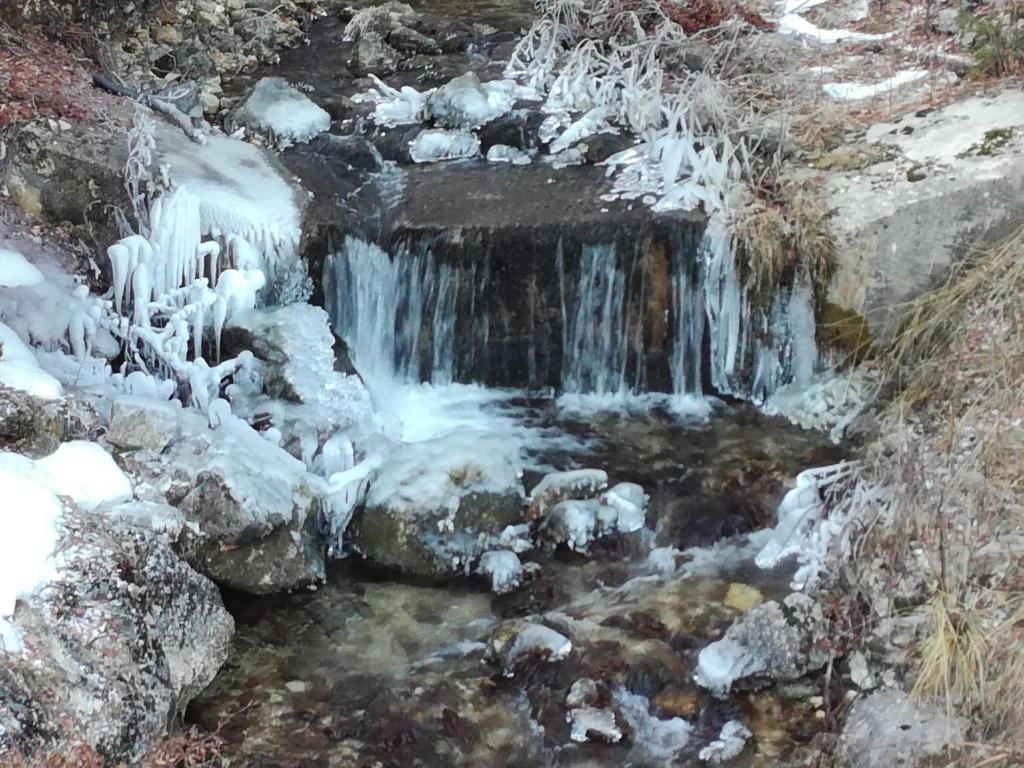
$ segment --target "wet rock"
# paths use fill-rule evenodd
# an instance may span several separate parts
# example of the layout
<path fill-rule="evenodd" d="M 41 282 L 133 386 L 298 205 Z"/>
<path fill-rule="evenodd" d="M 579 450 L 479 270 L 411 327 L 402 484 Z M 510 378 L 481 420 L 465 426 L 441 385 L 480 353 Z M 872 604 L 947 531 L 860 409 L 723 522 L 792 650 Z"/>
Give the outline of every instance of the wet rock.
<path fill-rule="evenodd" d="M 353 547 L 373 562 L 416 575 L 441 577 L 456 573 L 466 573 L 486 550 L 512 548 L 502 543 L 502 533 L 523 519 L 524 503 L 518 455 L 509 442 L 463 428 L 431 441 L 400 445 L 391 453 L 369 490 L 364 511 L 356 515 L 349 533 Z"/>
<path fill-rule="evenodd" d="M 355 54 L 355 66 L 360 73 L 388 74 L 394 72 L 401 58 L 401 54 L 387 43 L 380 34 L 373 32 L 366 32 L 361 35 L 356 45 Z"/>
<path fill-rule="evenodd" d="M 401 164 L 409 164 L 413 162 L 410 149 L 413 142 L 422 130 L 421 125 L 413 126 L 400 126 L 394 129 L 378 129 L 368 136 L 384 159 Z"/>
<path fill-rule="evenodd" d="M 253 133 L 266 136 L 275 143 L 281 145 L 306 142 L 329 129 L 331 124 L 330 115 L 305 95 L 288 83 L 285 79 L 277 77 L 267 77 L 260 80 L 232 118 L 232 125 L 244 127 Z"/>
<path fill-rule="evenodd" d="M 854 702 L 846 721 L 840 741 L 839 757 L 852 768 L 890 768 L 897 765 L 912 768 L 926 764 L 928 760 L 944 754 L 948 748 L 956 749 L 961 746 L 966 734 L 966 724 L 962 719 L 948 714 L 940 702 L 916 702 L 900 690 L 889 690 L 871 694 Z"/>
<path fill-rule="evenodd" d="M 124 135 L 108 125 L 74 123 L 68 130 L 53 132 L 42 121 L 23 125 L 8 146 L 8 157 L 2 176 L 12 199 L 30 215 L 75 224 L 93 224 L 98 241 L 113 242 L 119 236 L 111 218 L 102 212 L 115 208 L 130 210 L 123 176 L 127 155 Z M 119 113 L 126 121 L 130 121 L 130 111 Z M 113 112 L 118 112 L 122 105 L 117 101 Z"/>
<path fill-rule="evenodd" d="M 227 656 L 234 625 L 214 585 L 187 566 L 153 532 L 121 526 L 97 515 L 70 513 L 65 517 L 69 532 L 64 542 L 63 564 L 50 586 L 19 604 L 13 623 L 22 633 L 27 655 L 6 656 L 0 667 L 0 731 L 26 752 L 38 749 L 58 754 L 82 743 L 99 749 L 112 763 L 135 763 L 190 700 L 208 685 Z"/>
<path fill-rule="evenodd" d="M 441 47 L 437 41 L 417 31 L 405 26 L 399 26 L 389 33 L 386 41 L 393 47 L 399 51 L 412 54 L 421 54 L 434 55 L 442 53 Z"/>
<path fill-rule="evenodd" d="M 106 442 L 115 447 L 128 450 L 143 449 L 158 453 L 164 450 L 180 433 L 179 415 L 182 410 L 169 402 L 161 402 L 151 398 L 128 396 L 116 398 L 112 404 L 110 424 L 105 436 Z"/>
<path fill-rule="evenodd" d="M 540 110 L 518 109 L 481 126 L 477 133 L 484 153 L 493 145 L 505 145 L 520 149 L 532 149 L 540 146 L 539 131 L 540 126 L 545 116 Z"/>
<path fill-rule="evenodd" d="M 780 604 L 774 601 L 762 604 L 745 613 L 730 626 L 723 638 L 705 647 L 699 654 L 695 680 L 702 686 L 717 694 L 724 694 L 734 687 L 757 688 L 772 682 L 794 680 L 826 664 L 827 656 L 818 646 L 818 642 L 825 634 L 827 627 L 819 605 L 803 593 L 793 593 Z"/>
<path fill-rule="evenodd" d="M 199 85 L 194 81 L 185 81 L 163 89 L 154 95 L 162 101 L 171 103 L 185 115 L 192 115 L 199 103 Z"/>
<path fill-rule="evenodd" d="M 633 139 L 626 135 L 607 133 L 601 133 L 587 138 L 586 143 L 587 148 L 585 158 L 588 164 L 595 165 L 603 162 L 613 155 L 630 147 L 635 143 Z"/>

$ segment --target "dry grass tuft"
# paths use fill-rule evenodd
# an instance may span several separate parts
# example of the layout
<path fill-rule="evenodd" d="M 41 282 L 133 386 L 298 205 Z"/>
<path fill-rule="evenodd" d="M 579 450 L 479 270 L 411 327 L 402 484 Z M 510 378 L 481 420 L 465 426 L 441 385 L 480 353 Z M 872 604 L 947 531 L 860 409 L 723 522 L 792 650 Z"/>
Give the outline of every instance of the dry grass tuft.
<path fill-rule="evenodd" d="M 737 219 L 736 228 L 745 273 L 744 278 L 754 301 L 763 304 L 770 303 L 777 286 L 790 276 L 800 273 L 806 274 L 820 299 L 824 295 L 836 265 L 835 245 L 827 227 L 827 211 L 817 187 L 811 183 L 792 180 L 780 180 L 761 195 L 753 198 Z"/>

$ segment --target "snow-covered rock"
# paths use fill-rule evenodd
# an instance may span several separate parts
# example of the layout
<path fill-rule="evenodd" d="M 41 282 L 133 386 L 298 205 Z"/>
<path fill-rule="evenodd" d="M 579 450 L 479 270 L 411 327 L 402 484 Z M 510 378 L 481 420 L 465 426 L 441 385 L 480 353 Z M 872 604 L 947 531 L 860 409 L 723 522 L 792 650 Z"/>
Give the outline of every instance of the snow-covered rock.
<path fill-rule="evenodd" d="M 33 396 L 45 399 L 55 399 L 61 397 L 63 389 L 59 381 L 41 369 L 33 352 L 8 325 L 0 322 L 0 385 L 23 391 Z"/>
<path fill-rule="evenodd" d="M 11 288 L 20 288 L 34 285 L 43 281 L 44 277 L 40 270 L 26 259 L 21 253 L 6 249 L 0 248 L 0 287 Z"/>
<path fill-rule="evenodd" d="M 490 162 L 508 162 L 514 165 L 526 165 L 532 162 L 531 156 L 527 151 L 503 144 L 495 144 L 487 149 L 486 159 Z"/>
<path fill-rule="evenodd" d="M 827 656 L 818 645 L 827 628 L 820 606 L 803 593 L 792 593 L 781 603 L 773 601 L 756 606 L 736 619 L 722 638 L 701 649 L 694 677 L 698 684 L 720 696 L 738 684 L 748 688 L 756 688 L 772 681 L 796 679 L 826 663 Z"/>
<path fill-rule="evenodd" d="M 586 553 L 591 543 L 598 538 L 618 533 L 623 534 L 636 532 L 644 527 L 647 497 L 641 486 L 631 483 L 620 483 L 596 499 L 569 499 L 556 503 L 542 520 L 541 529 L 545 539 L 552 544 L 565 544 L 575 552 Z M 605 484 L 596 482 L 601 477 L 583 475 L 580 480 L 570 482 L 568 487 L 564 486 L 560 489 L 550 485 L 553 493 L 572 492 L 574 488 L 593 487 Z"/>
<path fill-rule="evenodd" d="M 329 114 L 305 95 L 281 77 L 265 77 L 258 81 L 252 92 L 232 117 L 236 126 L 243 126 L 254 133 L 265 135 L 280 146 L 306 142 L 330 128 L 331 119 Z"/>
<path fill-rule="evenodd" d="M 516 549 L 514 538 L 501 539 L 507 528 L 523 520 L 524 505 L 519 448 L 511 441 L 493 434 L 462 428 L 428 441 L 400 445 L 388 456 L 367 494 L 365 509 L 355 517 L 349 532 L 353 546 L 372 561 L 410 573 L 437 577 L 455 573 L 468 573 L 474 562 L 487 550 Z"/>

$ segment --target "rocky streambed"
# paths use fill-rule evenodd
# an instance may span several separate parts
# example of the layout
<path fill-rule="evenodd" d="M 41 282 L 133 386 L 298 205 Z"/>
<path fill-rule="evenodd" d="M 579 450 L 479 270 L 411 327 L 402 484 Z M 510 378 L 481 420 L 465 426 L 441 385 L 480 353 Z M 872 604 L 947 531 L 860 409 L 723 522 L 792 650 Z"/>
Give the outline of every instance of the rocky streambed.
<path fill-rule="evenodd" d="M 503 594 L 489 594 L 486 574 L 424 579 L 349 559 L 329 568 L 327 582 L 314 591 L 260 599 L 238 594 L 226 597 L 238 630 L 227 662 L 211 686 L 190 707 L 187 718 L 222 733 L 232 760 L 245 765 L 399 766 L 658 765 L 695 763 L 701 750 L 715 751 L 725 724 L 736 721 L 752 733 L 733 744 L 749 765 L 790 755 L 826 726 L 815 714 L 819 681 L 803 675 L 815 667 L 810 643 L 823 624 L 795 629 L 776 607 L 788 594 L 789 572 L 756 569 L 743 535 L 771 522 L 785 479 L 804 466 L 834 462 L 844 450 L 744 406 L 725 406 L 708 421 L 687 419 L 658 406 L 636 404 L 635 409 L 573 414 L 547 400 L 519 397 L 489 406 L 520 426 L 536 430 L 526 484 L 535 485 L 545 468 L 571 469 L 584 466 L 606 471 L 611 481 L 641 482 L 649 497 L 644 527 L 629 533 L 612 533 L 576 546 L 547 542 L 519 555 L 527 566 L 522 585 Z M 718 698 L 694 681 L 698 652 L 746 615 L 755 627 L 752 652 L 773 664 L 736 685 L 740 692 Z"/>

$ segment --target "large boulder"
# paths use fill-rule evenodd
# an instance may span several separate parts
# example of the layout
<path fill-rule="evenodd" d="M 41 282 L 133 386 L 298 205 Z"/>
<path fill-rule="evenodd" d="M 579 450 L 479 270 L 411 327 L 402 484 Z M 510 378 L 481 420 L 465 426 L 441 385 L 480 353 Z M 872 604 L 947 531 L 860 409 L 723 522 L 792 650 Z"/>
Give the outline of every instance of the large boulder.
<path fill-rule="evenodd" d="M 820 606 L 804 593 L 793 593 L 781 602 L 772 601 L 758 605 L 741 615 L 729 628 L 721 639 L 705 647 L 699 654 L 695 678 L 698 684 L 717 694 L 724 694 L 734 687 L 748 689 L 761 687 L 777 681 L 791 681 L 825 665 L 828 658 L 818 642 L 826 636 L 827 627 Z"/>
<path fill-rule="evenodd" d="M 966 724 L 961 718 L 951 715 L 941 702 L 916 701 L 900 690 L 886 690 L 858 699 L 853 705 L 847 718 L 840 741 L 839 755 L 843 763 L 853 768 L 888 768 L 895 766 L 910 768 L 931 763 L 931 759 L 939 759 L 939 764 L 946 764 L 947 749 L 955 749 L 962 746 L 967 730 Z"/>
<path fill-rule="evenodd" d="M 166 732 L 169 723 L 210 682 L 226 658 L 234 627 L 215 586 L 184 563 L 160 536 L 145 528 L 95 514 L 70 512 L 65 515 L 59 570 L 45 588 L 19 602 L 12 622 L 21 639 L 21 650 L 0 655 L 0 763 L 5 747 L 25 753 L 69 754 L 72 746 L 84 745 L 105 756 L 111 764 L 134 763 Z"/>
<path fill-rule="evenodd" d="M 485 551 L 504 548 L 510 540 L 501 534 L 524 519 L 525 503 L 518 449 L 506 439 L 463 428 L 433 440 L 400 445 L 391 454 L 368 492 L 365 508 L 354 520 L 350 531 L 352 546 L 374 563 L 398 569 L 407 574 L 435 577 L 467 572 Z"/>
<path fill-rule="evenodd" d="M 195 567 L 219 583 L 246 592 L 266 594 L 306 585 L 324 578 L 324 547 L 317 534 L 316 523 L 320 501 L 311 476 L 307 473 L 305 465 L 237 419 L 232 419 L 212 430 L 195 414 L 182 414 L 187 418 L 182 438 L 160 455 L 161 461 L 187 472 L 191 487 L 176 505 L 190 524 L 184 531 L 186 557 Z"/>

